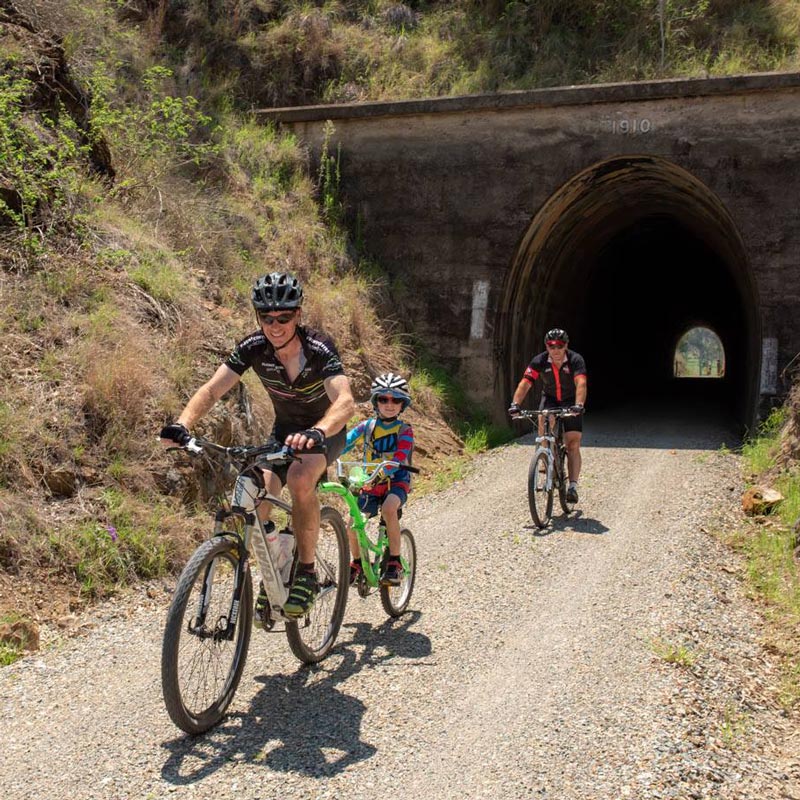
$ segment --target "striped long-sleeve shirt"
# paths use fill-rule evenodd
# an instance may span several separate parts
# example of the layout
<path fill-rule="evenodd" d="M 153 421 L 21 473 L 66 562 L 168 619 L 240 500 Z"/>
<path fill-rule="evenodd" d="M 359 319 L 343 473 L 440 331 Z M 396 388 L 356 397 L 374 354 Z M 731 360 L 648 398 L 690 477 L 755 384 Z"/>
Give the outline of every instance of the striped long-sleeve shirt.
<path fill-rule="evenodd" d="M 370 418 L 359 423 L 348 432 L 345 448 L 342 455 L 353 449 L 369 463 L 376 463 L 386 460 L 392 460 L 404 464 L 410 463 L 414 442 L 414 434 L 411 426 L 399 419 L 394 419 L 388 422 L 377 418 Z M 401 467 L 392 467 L 385 470 L 387 479 L 364 489 L 365 493 L 383 497 L 392 485 L 403 488 L 406 492 L 410 491 L 410 473 Z M 364 440 L 372 427 L 372 433 L 366 447 Z"/>

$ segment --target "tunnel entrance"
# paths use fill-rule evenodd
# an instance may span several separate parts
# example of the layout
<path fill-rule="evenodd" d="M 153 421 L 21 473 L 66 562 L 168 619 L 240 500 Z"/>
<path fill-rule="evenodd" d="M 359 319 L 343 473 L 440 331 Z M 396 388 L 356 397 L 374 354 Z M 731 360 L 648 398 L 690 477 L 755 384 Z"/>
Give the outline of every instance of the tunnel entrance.
<path fill-rule="evenodd" d="M 575 176 L 548 200 L 531 223 L 520 244 L 504 288 L 498 327 L 499 384 L 509 397 L 531 356 L 543 350 L 543 335 L 550 327 L 566 327 L 573 347 L 587 359 L 590 410 L 624 403 L 669 405 L 693 414 L 700 403 L 732 415 L 741 427 L 750 427 L 755 419 L 760 363 L 760 330 L 757 295 L 740 236 L 721 201 L 688 171 L 653 155 L 609 159 Z M 675 350 L 682 334 L 696 325 L 712 329 L 719 336 L 727 358 L 725 374 L 719 381 L 682 381 L 674 375 Z"/>

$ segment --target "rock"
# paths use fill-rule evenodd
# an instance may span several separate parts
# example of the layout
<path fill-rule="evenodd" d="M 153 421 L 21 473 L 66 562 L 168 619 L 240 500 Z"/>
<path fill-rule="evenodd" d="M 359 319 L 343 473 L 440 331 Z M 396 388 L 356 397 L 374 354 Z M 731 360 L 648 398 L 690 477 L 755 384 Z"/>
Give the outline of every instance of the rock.
<path fill-rule="evenodd" d="M 19 649 L 24 650 L 34 651 L 39 649 L 39 629 L 37 623 L 27 620 L 17 620 L 13 622 L 0 624 L 0 642 L 7 643 Z"/>
<path fill-rule="evenodd" d="M 47 471 L 44 476 L 44 480 L 49 490 L 53 495 L 63 497 L 70 497 L 74 495 L 76 491 L 78 482 L 78 477 L 73 469 L 62 467 L 56 467 Z"/>
<path fill-rule="evenodd" d="M 754 486 L 746 490 L 742 498 L 742 506 L 745 514 L 752 516 L 768 513 L 773 510 L 776 505 L 785 499 L 780 492 L 770 488 L 761 486 Z"/>

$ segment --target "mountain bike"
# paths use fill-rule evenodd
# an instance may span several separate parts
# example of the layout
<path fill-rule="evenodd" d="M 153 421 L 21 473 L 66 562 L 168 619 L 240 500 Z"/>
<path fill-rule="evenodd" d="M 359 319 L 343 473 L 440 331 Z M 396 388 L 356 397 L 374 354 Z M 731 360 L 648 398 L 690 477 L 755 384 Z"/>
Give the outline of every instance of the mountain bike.
<path fill-rule="evenodd" d="M 254 554 L 268 599 L 267 631 L 281 620 L 292 652 L 302 663 L 317 663 L 330 652 L 340 629 L 347 601 L 349 566 L 345 523 L 336 508 L 321 507 L 319 538 L 315 558 L 320 588 L 317 599 L 307 615 L 299 619 L 287 617 L 283 612 L 297 563 L 297 547 L 282 551 L 280 536 L 273 523 L 262 523 L 254 510 L 263 501 L 282 509 L 291 521 L 292 506 L 264 488 L 256 467 L 271 468 L 302 460 L 302 456 L 274 441 L 258 446 L 224 447 L 197 436 L 178 448 L 204 460 L 214 472 L 236 478 L 230 498 L 221 498 L 215 517 L 213 535 L 196 549 L 181 574 L 168 612 L 163 641 L 161 668 L 163 697 L 172 722 L 189 734 L 199 734 L 219 723 L 237 689 L 245 665 L 254 611 L 250 556 Z M 319 447 L 303 453 L 323 452 Z"/>
<path fill-rule="evenodd" d="M 379 578 L 382 560 L 388 551 L 388 536 L 383 518 L 379 519 L 374 541 L 368 532 L 368 520 L 358 506 L 357 492 L 380 476 L 385 467 L 400 467 L 413 473 L 420 473 L 417 468 L 389 460 L 374 464 L 336 460 L 338 482 L 325 482 L 320 487 L 321 492 L 330 492 L 342 497 L 347 504 L 358 540 L 362 570 L 356 583 L 358 595 L 365 599 L 378 588 L 384 610 L 392 617 L 399 617 L 404 613 L 409 603 L 415 583 L 417 560 L 415 539 L 410 530 L 402 527 L 400 557 L 404 573 L 399 586 L 385 586 L 380 584 Z"/>
<path fill-rule="evenodd" d="M 529 467 L 528 478 L 528 498 L 531 515 L 534 522 L 540 529 L 546 527 L 552 517 L 554 492 L 557 488 L 561 508 L 566 516 L 574 510 L 574 503 L 568 502 L 567 493 L 568 487 L 567 454 L 563 439 L 563 419 L 580 414 L 564 407 L 520 412 L 519 416 L 529 420 L 538 428 L 538 418 L 543 417 L 543 434 L 535 436 L 536 448 Z"/>

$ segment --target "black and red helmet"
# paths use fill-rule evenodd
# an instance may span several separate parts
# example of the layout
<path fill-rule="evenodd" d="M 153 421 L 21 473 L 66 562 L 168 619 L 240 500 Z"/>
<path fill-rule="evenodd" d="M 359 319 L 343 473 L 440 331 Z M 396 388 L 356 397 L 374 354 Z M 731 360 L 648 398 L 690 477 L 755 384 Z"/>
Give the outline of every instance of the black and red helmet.
<path fill-rule="evenodd" d="M 545 345 L 552 344 L 568 344 L 569 340 L 568 333 L 563 329 L 555 328 L 548 331 L 544 338 Z"/>

